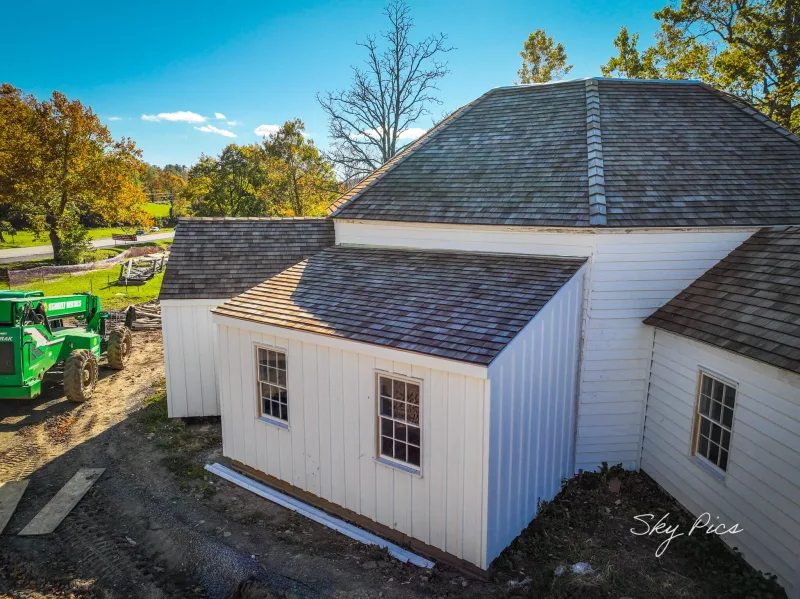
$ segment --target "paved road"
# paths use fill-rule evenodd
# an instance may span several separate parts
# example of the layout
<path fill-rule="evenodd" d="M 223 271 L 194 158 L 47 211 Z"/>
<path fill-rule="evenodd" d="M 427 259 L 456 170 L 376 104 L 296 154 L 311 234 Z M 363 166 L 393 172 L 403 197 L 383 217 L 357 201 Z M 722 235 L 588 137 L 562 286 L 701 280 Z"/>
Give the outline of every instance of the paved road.
<path fill-rule="evenodd" d="M 37 246 L 0 250 L 0 264 L 11 262 L 41 259 L 53 256 L 51 245 L 43 245 Z M 172 239 L 174 236 L 174 231 L 159 233 L 138 236 L 139 242 L 145 242 Z M 114 240 L 110 238 L 92 240 L 91 244 L 96 248 L 113 247 L 115 244 Z M 123 245 L 123 242 L 116 242 L 117 245 Z"/>

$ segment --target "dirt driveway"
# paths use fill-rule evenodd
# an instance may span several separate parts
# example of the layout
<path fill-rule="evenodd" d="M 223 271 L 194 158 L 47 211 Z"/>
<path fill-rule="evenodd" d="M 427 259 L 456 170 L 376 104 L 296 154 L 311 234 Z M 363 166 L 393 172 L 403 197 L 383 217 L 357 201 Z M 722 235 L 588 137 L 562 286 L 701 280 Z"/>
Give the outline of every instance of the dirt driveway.
<path fill-rule="evenodd" d="M 571 479 L 554 502 L 544 505 L 537 520 L 498 558 L 486 579 L 468 578 L 452 568 L 437 566 L 432 572 L 406 565 L 204 472 L 203 464 L 222 460 L 219 420 L 171 421 L 166 417 L 161 332 L 134 332 L 135 350 L 128 369 L 120 373 L 104 368 L 93 400 L 81 405 L 67 402 L 59 385 L 33 401 L 0 401 L 0 481 L 30 478 L 29 486 L 0 540 L 0 598 L 53 599 L 88 597 L 152 599 L 165 597 L 254 598 L 402 598 L 541 597 L 568 598 L 782 597 L 782 591 L 756 574 L 714 537 L 676 541 L 662 559 L 653 556 L 661 539 L 631 536 L 634 514 L 669 512 L 686 526 L 690 518 L 644 475 L 614 469 Z M 52 535 L 20 538 L 17 534 L 79 468 L 106 468 L 105 472 Z M 593 572 L 579 576 L 568 573 L 571 563 L 590 562 Z"/>

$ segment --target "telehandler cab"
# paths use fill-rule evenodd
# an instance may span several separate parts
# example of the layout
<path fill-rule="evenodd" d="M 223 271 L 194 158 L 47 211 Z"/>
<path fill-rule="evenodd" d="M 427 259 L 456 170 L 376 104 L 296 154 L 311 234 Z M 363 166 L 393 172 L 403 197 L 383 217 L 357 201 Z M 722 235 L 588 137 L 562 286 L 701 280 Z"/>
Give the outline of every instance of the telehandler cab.
<path fill-rule="evenodd" d="M 39 291 L 0 291 L 0 398 L 23 399 L 37 397 L 41 392 L 42 381 L 46 374 L 55 375 L 62 371 L 66 398 L 80 403 L 91 398 L 98 378 L 98 359 L 105 350 L 109 367 L 119 370 L 124 368 L 131 353 L 132 339 L 130 330 L 123 326 L 107 331 L 108 313 L 101 311 L 100 297 L 86 293 L 46 297 Z M 64 326 L 64 318 L 74 318 L 78 326 Z"/>

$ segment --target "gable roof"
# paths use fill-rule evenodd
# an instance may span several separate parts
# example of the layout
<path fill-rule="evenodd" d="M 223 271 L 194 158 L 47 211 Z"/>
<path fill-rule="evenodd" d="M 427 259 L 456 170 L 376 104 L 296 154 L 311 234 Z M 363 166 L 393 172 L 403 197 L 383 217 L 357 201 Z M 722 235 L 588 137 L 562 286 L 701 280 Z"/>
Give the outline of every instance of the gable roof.
<path fill-rule="evenodd" d="M 311 257 L 217 307 L 213 313 L 229 317 L 484 365 L 490 362 L 582 266 L 584 259 L 539 257 L 511 255 L 334 246 Z"/>
<path fill-rule="evenodd" d="M 159 299 L 218 299 L 229 298 L 242 292 L 334 243 L 333 221 L 323 218 L 182 218 L 178 222 L 160 293 Z"/>
<path fill-rule="evenodd" d="M 760 231 L 752 236 L 672 300 L 649 317 L 644 322 L 659 328 L 713 345 L 800 374 L 800 226 Z"/>
<path fill-rule="evenodd" d="M 582 227 L 762 226 L 800 222 L 800 140 L 740 100 L 698 82 L 593 79 L 494 89 L 459 110 L 335 202 L 330 209 L 333 218 L 465 224 Z"/>

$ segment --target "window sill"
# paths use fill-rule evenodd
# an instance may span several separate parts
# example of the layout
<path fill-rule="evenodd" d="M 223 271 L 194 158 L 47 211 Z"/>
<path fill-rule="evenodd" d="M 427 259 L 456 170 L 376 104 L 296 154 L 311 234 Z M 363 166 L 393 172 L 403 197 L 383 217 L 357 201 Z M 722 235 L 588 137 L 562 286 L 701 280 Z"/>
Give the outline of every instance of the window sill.
<path fill-rule="evenodd" d="M 374 459 L 375 462 L 384 466 L 407 473 L 417 477 L 422 478 L 421 470 L 412 466 L 407 466 L 391 460 L 380 457 Z"/>
<path fill-rule="evenodd" d="M 723 485 L 726 483 L 726 474 L 723 472 L 715 468 L 706 462 L 702 458 L 692 455 L 689 458 L 696 466 Z"/>
<path fill-rule="evenodd" d="M 255 419 L 258 421 L 263 422 L 278 428 L 286 430 L 289 430 L 289 424 L 285 422 L 277 420 L 263 416 L 260 416 Z"/>

